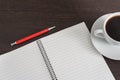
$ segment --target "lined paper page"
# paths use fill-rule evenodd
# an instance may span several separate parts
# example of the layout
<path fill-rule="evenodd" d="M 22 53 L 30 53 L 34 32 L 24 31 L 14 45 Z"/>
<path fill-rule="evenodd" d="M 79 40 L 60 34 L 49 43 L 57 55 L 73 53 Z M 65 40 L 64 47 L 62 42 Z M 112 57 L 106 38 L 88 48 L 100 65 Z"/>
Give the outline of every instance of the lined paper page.
<path fill-rule="evenodd" d="M 105 61 L 103 57 L 99 54 L 98 53 L 92 45 L 90 39 L 89 31 L 88 30 L 85 24 L 86 23 L 81 23 L 63 30 L 56 33 L 48 36 L 41 39 L 43 45 L 45 49 L 52 66 L 58 79 L 59 80 L 115 80 Z"/>
<path fill-rule="evenodd" d="M 51 78 L 48 71 L 43 59 L 42 55 L 41 55 L 40 51 L 36 42 L 33 42 L 27 45 L 22 47 L 10 52 L 0 56 L 0 80 L 51 80 Z"/>

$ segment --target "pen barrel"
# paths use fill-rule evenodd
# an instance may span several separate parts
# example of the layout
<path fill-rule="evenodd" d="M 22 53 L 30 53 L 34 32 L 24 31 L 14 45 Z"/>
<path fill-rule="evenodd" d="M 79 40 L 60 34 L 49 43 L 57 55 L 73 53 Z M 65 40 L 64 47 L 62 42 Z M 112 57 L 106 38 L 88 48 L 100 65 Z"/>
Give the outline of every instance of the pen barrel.
<path fill-rule="evenodd" d="M 47 29 L 45 29 L 36 33 L 33 34 L 29 36 L 23 38 L 17 41 L 16 40 L 16 44 L 19 44 L 29 40 L 36 37 L 48 32 L 49 31 L 48 27 Z"/>

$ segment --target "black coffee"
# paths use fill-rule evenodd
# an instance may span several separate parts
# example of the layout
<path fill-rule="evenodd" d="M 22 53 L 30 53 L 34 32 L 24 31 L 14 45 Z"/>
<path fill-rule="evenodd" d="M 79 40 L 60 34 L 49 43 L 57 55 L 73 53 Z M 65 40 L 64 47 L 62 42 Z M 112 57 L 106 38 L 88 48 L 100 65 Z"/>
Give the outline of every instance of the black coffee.
<path fill-rule="evenodd" d="M 120 16 L 117 16 L 112 18 L 107 22 L 106 26 L 106 30 L 108 34 L 111 38 L 115 40 L 120 41 Z"/>

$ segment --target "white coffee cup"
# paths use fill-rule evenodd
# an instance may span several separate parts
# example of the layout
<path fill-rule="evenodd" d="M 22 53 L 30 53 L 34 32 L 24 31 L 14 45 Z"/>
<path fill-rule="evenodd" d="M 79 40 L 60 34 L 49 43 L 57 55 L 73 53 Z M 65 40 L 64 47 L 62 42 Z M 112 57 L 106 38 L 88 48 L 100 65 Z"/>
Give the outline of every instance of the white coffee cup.
<path fill-rule="evenodd" d="M 118 45 L 120 45 L 120 41 L 118 41 L 114 39 L 109 36 L 106 30 L 106 25 L 109 20 L 114 17 L 119 16 L 120 16 L 120 12 L 117 12 L 113 13 L 107 14 L 101 17 L 100 17 L 98 26 L 96 27 L 98 27 L 94 32 L 94 34 L 96 37 L 105 39 L 109 44 Z"/>

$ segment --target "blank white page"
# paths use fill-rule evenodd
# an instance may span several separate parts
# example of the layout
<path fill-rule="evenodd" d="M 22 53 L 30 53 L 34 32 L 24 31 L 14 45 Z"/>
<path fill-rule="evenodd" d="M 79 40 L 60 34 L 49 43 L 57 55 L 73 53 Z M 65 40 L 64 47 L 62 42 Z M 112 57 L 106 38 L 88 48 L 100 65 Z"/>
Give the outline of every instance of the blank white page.
<path fill-rule="evenodd" d="M 0 80 L 51 80 L 51 78 L 48 71 L 43 59 L 42 55 L 41 55 L 40 51 L 36 42 L 33 42 L 29 44 L 15 50 L 7 53 L 3 55 L 0 56 Z"/>
<path fill-rule="evenodd" d="M 88 30 L 85 24 L 86 23 L 81 23 L 63 30 L 56 33 L 43 38 L 41 40 L 47 54 L 58 80 L 115 80 L 103 57 L 100 55 L 92 45 L 90 39 L 90 35 Z"/>

